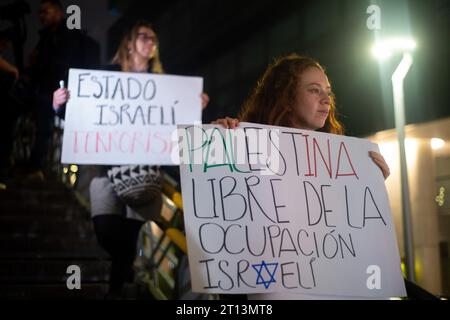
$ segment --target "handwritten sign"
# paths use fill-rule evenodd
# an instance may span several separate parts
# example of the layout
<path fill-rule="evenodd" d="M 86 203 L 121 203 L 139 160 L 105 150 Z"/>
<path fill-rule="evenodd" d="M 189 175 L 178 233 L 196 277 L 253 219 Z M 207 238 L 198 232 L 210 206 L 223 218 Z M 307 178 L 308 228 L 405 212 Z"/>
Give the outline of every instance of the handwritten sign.
<path fill-rule="evenodd" d="M 166 75 L 117 72 L 76 69 L 70 69 L 68 88 L 70 92 L 70 99 L 67 104 L 63 142 L 62 163 L 91 164 L 152 164 L 167 165 L 176 163 L 177 157 L 171 156 L 176 139 L 172 139 L 172 135 L 176 135 L 176 124 L 201 123 L 201 106 L 202 78 Z"/>
<path fill-rule="evenodd" d="M 382 172 L 367 155 L 369 151 L 378 151 L 377 145 L 366 140 L 311 131 L 246 123 L 241 123 L 239 129 L 229 130 L 210 125 L 178 127 L 185 226 L 193 291 L 216 293 L 256 293 L 283 292 L 346 296 L 373 297 L 405 296 L 405 291 L 395 234 Z"/>

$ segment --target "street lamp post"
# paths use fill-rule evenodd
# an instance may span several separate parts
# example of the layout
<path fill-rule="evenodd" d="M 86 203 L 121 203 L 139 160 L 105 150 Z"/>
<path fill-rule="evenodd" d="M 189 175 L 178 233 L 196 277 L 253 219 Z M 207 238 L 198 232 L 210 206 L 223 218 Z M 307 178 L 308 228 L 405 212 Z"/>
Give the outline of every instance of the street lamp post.
<path fill-rule="evenodd" d="M 405 146 L 405 128 L 404 85 L 404 79 L 413 62 L 411 51 L 415 48 L 415 42 L 411 40 L 396 39 L 382 43 L 378 43 L 374 46 L 373 51 L 374 55 L 381 59 L 389 57 L 394 50 L 399 50 L 403 52 L 402 59 L 391 77 L 393 89 L 394 108 L 395 118 L 395 125 L 399 144 L 401 183 L 402 211 L 403 232 L 407 280 L 415 281 L 413 234 L 412 229 L 410 203 L 408 177 Z"/>

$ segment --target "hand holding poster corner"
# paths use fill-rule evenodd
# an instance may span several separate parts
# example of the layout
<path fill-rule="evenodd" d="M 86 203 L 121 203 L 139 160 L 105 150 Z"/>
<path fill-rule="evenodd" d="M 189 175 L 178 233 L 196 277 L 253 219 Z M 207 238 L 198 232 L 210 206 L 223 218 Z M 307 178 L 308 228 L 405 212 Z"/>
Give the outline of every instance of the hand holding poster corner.
<path fill-rule="evenodd" d="M 66 105 L 65 127 L 63 140 L 62 163 L 85 164 L 149 164 L 168 165 L 176 163 L 178 153 L 174 137 L 177 124 L 201 123 L 201 97 L 203 82 L 202 78 L 142 73 L 136 73 L 75 69 L 70 69 L 68 87 L 71 97 Z"/>
<path fill-rule="evenodd" d="M 394 229 L 382 173 L 368 155 L 368 151 L 378 151 L 377 145 L 366 140 L 311 131 L 246 123 L 241 123 L 239 129 L 227 130 L 212 125 L 196 126 L 178 126 L 185 227 L 193 291 L 215 293 L 263 293 L 276 292 L 314 294 L 346 297 L 389 297 L 406 295 Z"/>

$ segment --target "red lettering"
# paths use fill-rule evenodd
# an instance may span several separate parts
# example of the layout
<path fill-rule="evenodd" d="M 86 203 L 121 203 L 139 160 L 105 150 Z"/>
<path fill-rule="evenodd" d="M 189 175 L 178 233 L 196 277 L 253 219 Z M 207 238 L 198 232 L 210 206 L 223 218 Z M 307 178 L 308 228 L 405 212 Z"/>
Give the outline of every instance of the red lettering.
<path fill-rule="evenodd" d="M 140 145 L 142 145 L 142 141 L 140 140 L 142 137 L 142 133 L 138 131 L 139 132 L 134 132 L 133 135 L 131 146 L 131 153 L 133 153 L 135 152 L 135 148 L 136 142 L 139 142 Z"/>
<path fill-rule="evenodd" d="M 163 148 L 158 152 L 161 154 L 165 153 L 167 148 L 167 143 L 163 136 L 158 132 L 157 131 L 154 135 L 154 138 L 157 140 L 161 141 L 163 145 Z"/>
<path fill-rule="evenodd" d="M 89 133 L 91 132 L 87 131 L 89 132 L 86 132 L 85 144 L 84 148 L 84 152 L 87 154 L 88 154 L 88 150 L 89 138 Z"/>
<path fill-rule="evenodd" d="M 111 143 L 112 139 L 110 131 L 108 134 L 108 142 L 107 146 L 103 140 L 102 140 L 101 136 L 101 132 L 96 132 L 96 139 L 95 152 L 98 153 L 100 152 L 100 145 L 104 146 L 103 147 L 103 152 L 110 152 L 111 150 Z"/>
<path fill-rule="evenodd" d="M 149 131 L 147 135 L 147 141 L 146 148 L 146 152 L 149 153 L 151 152 L 151 148 L 152 144 L 151 142 L 152 140 L 151 135 L 151 131 Z"/>
<path fill-rule="evenodd" d="M 328 164 L 317 142 L 316 138 L 313 138 L 313 147 L 314 159 L 315 177 L 317 177 L 317 155 L 316 150 L 318 150 L 325 166 L 328 172 L 330 179 L 332 178 L 332 170 L 331 159 L 330 144 L 329 139 L 327 139 L 328 157 Z"/>
<path fill-rule="evenodd" d="M 355 171 L 351 160 L 344 142 L 341 142 L 339 149 L 338 160 L 335 179 L 336 178 L 339 176 L 356 176 L 357 179 L 359 179 L 358 176 Z M 340 161 L 342 152 L 342 148 L 344 150 L 349 164 L 352 170 L 352 172 L 350 173 L 339 173 L 340 165 Z"/>
<path fill-rule="evenodd" d="M 308 165 L 308 173 L 304 175 L 307 176 L 311 176 L 315 175 L 311 172 L 311 168 L 310 159 L 309 150 L 308 135 L 302 135 L 305 137 L 306 153 Z"/>
<path fill-rule="evenodd" d="M 123 141 L 125 136 L 129 136 L 127 132 L 123 132 L 120 136 L 119 141 L 119 151 L 123 153 L 126 153 L 130 150 L 124 150 L 123 147 L 123 143 L 124 145 Z M 130 142 L 129 144 L 128 142 L 128 146 L 130 146 Z M 129 142 L 129 140 L 127 141 Z"/>
<path fill-rule="evenodd" d="M 78 131 L 73 131 L 74 135 L 74 142 L 73 151 L 74 153 L 78 153 Z"/>

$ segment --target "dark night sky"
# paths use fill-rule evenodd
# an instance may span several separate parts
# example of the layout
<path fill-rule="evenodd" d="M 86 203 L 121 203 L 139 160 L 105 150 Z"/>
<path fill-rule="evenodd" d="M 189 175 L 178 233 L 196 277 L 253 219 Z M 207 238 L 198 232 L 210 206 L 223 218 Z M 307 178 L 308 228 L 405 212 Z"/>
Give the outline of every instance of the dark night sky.
<path fill-rule="evenodd" d="M 306 1 L 295 0 L 223 1 L 194 0 L 190 1 L 138 1 L 112 0 L 78 1 L 62 1 L 63 5 L 78 4 L 82 12 L 82 28 L 101 43 L 103 63 L 107 62 L 113 54 L 124 28 L 140 17 L 150 20 L 159 34 L 161 55 L 167 73 L 203 76 L 206 90 L 211 97 L 211 103 L 204 115 L 204 120 L 209 121 L 223 115 L 235 115 L 269 62 L 279 55 L 294 52 L 315 57 L 325 66 L 337 97 L 337 105 L 349 134 L 361 136 L 394 126 L 390 76 L 400 56 L 395 56 L 380 66 L 370 54 L 370 46 L 374 39 L 374 31 L 367 29 L 366 22 L 369 16 L 365 11 L 372 2 L 381 8 L 381 36 L 402 35 L 413 35 L 418 43 L 413 66 L 405 81 L 405 99 L 408 123 L 417 123 L 450 116 L 449 96 L 450 0 L 386 0 L 372 1 L 350 0 L 328 0 Z M 29 0 L 33 12 L 26 17 L 29 32 L 25 47 L 25 59 L 37 41 L 38 22 L 36 13 L 40 0 Z M 0 0 L 0 5 L 12 1 Z"/>
<path fill-rule="evenodd" d="M 117 29 L 139 17 L 147 18 L 153 22 L 161 39 L 162 58 L 168 73 L 199 75 L 205 77 L 205 86 L 212 99 L 204 120 L 208 121 L 218 116 L 235 115 L 269 62 L 277 56 L 292 52 L 309 55 L 319 60 L 326 68 L 338 99 L 338 107 L 349 134 L 362 136 L 385 129 L 394 127 L 392 93 L 390 77 L 400 58 L 399 54 L 380 65 L 370 54 L 370 48 L 375 38 L 375 33 L 367 28 L 366 23 L 369 16 L 365 10 L 372 2 L 381 8 L 381 28 L 378 32 L 381 37 L 409 35 L 416 39 L 418 47 L 414 55 L 414 64 L 405 81 L 405 100 L 407 111 L 407 122 L 412 123 L 423 122 L 450 115 L 449 96 L 449 77 L 450 1 L 437 0 L 423 1 L 419 0 L 369 1 L 343 0 L 293 1 L 249 1 L 235 2 L 197 0 L 193 1 L 174 1 L 155 7 L 155 2 L 139 2 L 129 5 L 128 10 L 111 29 L 113 35 Z"/>

